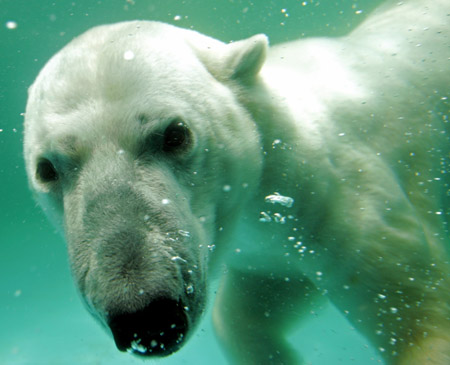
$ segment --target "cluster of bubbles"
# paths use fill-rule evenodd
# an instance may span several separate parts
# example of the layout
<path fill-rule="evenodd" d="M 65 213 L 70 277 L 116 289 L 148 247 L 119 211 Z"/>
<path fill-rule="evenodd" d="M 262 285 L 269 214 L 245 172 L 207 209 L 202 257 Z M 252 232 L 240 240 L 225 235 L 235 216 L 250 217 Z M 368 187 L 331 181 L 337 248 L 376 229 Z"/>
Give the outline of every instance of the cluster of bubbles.
<path fill-rule="evenodd" d="M 286 219 L 291 219 L 295 218 L 292 215 L 284 216 L 280 213 L 277 212 L 273 213 L 271 211 L 263 212 L 260 212 L 260 216 L 259 221 L 265 223 L 274 221 L 273 222 L 282 224 L 286 224 Z M 265 202 L 271 204 L 275 204 L 283 206 L 287 208 L 291 208 L 294 203 L 294 199 L 288 196 L 284 196 L 276 192 L 272 194 L 265 197 Z"/>
<path fill-rule="evenodd" d="M 145 354 L 149 352 L 153 352 L 158 346 L 161 350 L 165 348 L 165 344 L 162 342 L 158 342 L 158 340 L 157 339 L 153 339 L 150 343 L 150 348 L 149 348 L 142 344 L 142 339 L 138 337 L 140 336 L 136 333 L 134 335 L 135 340 L 131 341 L 130 348 L 128 348 L 127 352 L 132 353 L 136 353 Z M 181 332 L 176 342 L 178 343 L 178 344 L 182 342 L 184 336 Z M 176 325 L 172 323 L 171 328 L 172 330 L 175 329 Z M 164 332 L 160 332 L 160 336 L 164 336 Z"/>

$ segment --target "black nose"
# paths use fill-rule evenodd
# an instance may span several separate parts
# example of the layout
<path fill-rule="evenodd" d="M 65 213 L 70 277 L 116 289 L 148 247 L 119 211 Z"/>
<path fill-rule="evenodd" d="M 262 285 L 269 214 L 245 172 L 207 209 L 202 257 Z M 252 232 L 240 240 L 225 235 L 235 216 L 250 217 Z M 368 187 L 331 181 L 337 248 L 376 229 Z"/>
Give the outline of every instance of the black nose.
<path fill-rule="evenodd" d="M 186 314 L 183 306 L 180 302 L 169 299 L 159 299 L 152 302 L 146 307 L 139 311 L 131 313 L 123 313 L 114 315 L 109 318 L 109 326 L 113 334 L 117 348 L 121 351 L 127 351 L 140 356 L 166 356 L 178 350 L 181 346 L 188 329 L 188 324 Z"/>

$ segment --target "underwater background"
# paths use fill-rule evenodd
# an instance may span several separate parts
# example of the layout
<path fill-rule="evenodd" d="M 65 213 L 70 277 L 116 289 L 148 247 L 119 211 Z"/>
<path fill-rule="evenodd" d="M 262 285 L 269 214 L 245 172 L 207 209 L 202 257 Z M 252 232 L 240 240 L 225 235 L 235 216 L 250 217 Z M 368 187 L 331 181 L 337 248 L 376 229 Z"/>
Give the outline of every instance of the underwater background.
<path fill-rule="evenodd" d="M 247 37 L 256 33 L 266 33 L 273 44 L 305 37 L 343 35 L 360 23 L 382 1 L 376 0 L 316 0 L 312 1 L 292 0 L 101 0 L 64 1 L 34 0 L 0 0 L 0 365 L 7 364 L 212 364 L 227 364 L 215 339 L 208 313 L 187 345 L 177 353 L 165 359 L 144 361 L 118 351 L 113 341 L 88 313 L 79 299 L 70 275 L 63 236 L 51 226 L 33 200 L 28 188 L 22 156 L 23 120 L 28 88 L 41 68 L 50 57 L 77 35 L 95 25 L 133 19 L 157 20 L 196 30 L 226 42 Z M 382 364 L 380 357 L 335 309 L 329 305 L 317 309 L 289 339 L 301 351 L 307 364 L 320 365 L 347 364 Z"/>

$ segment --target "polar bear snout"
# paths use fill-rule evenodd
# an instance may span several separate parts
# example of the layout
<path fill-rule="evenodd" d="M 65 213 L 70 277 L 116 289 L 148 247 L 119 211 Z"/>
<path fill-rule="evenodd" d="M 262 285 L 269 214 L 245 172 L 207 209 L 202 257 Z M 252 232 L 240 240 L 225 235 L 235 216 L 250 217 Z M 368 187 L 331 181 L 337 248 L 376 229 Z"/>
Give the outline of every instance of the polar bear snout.
<path fill-rule="evenodd" d="M 127 313 L 115 314 L 108 319 L 108 324 L 112 332 L 117 348 L 121 351 L 126 351 L 141 356 L 166 356 L 178 350 L 182 345 L 188 330 L 188 321 L 184 306 L 181 302 L 170 299 L 162 298 L 153 301 L 144 309 L 131 313 Z"/>

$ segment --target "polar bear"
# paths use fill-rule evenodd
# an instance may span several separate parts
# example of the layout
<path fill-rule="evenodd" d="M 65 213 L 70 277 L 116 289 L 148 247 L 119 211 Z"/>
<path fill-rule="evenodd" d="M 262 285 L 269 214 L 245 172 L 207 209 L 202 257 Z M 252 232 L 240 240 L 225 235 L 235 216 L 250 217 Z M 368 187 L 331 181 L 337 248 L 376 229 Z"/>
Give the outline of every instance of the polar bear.
<path fill-rule="evenodd" d="M 24 153 L 30 184 L 44 210 L 65 231 L 72 274 L 80 293 L 90 312 L 110 331 L 118 348 L 145 357 L 169 355 L 181 347 L 193 332 L 205 307 L 207 287 L 214 270 L 221 277 L 213 314 L 216 332 L 231 362 L 242 364 L 301 364 L 301 344 L 291 348 L 285 334 L 325 295 L 380 352 L 388 364 L 450 364 L 449 201 L 449 152 L 448 101 L 450 74 L 448 67 L 448 6 L 445 1 L 390 1 L 347 36 L 334 39 L 307 39 L 271 47 L 263 34 L 227 45 L 199 33 L 156 22 L 136 21 L 96 27 L 72 41 L 49 61 L 30 88 L 25 123 Z"/>

